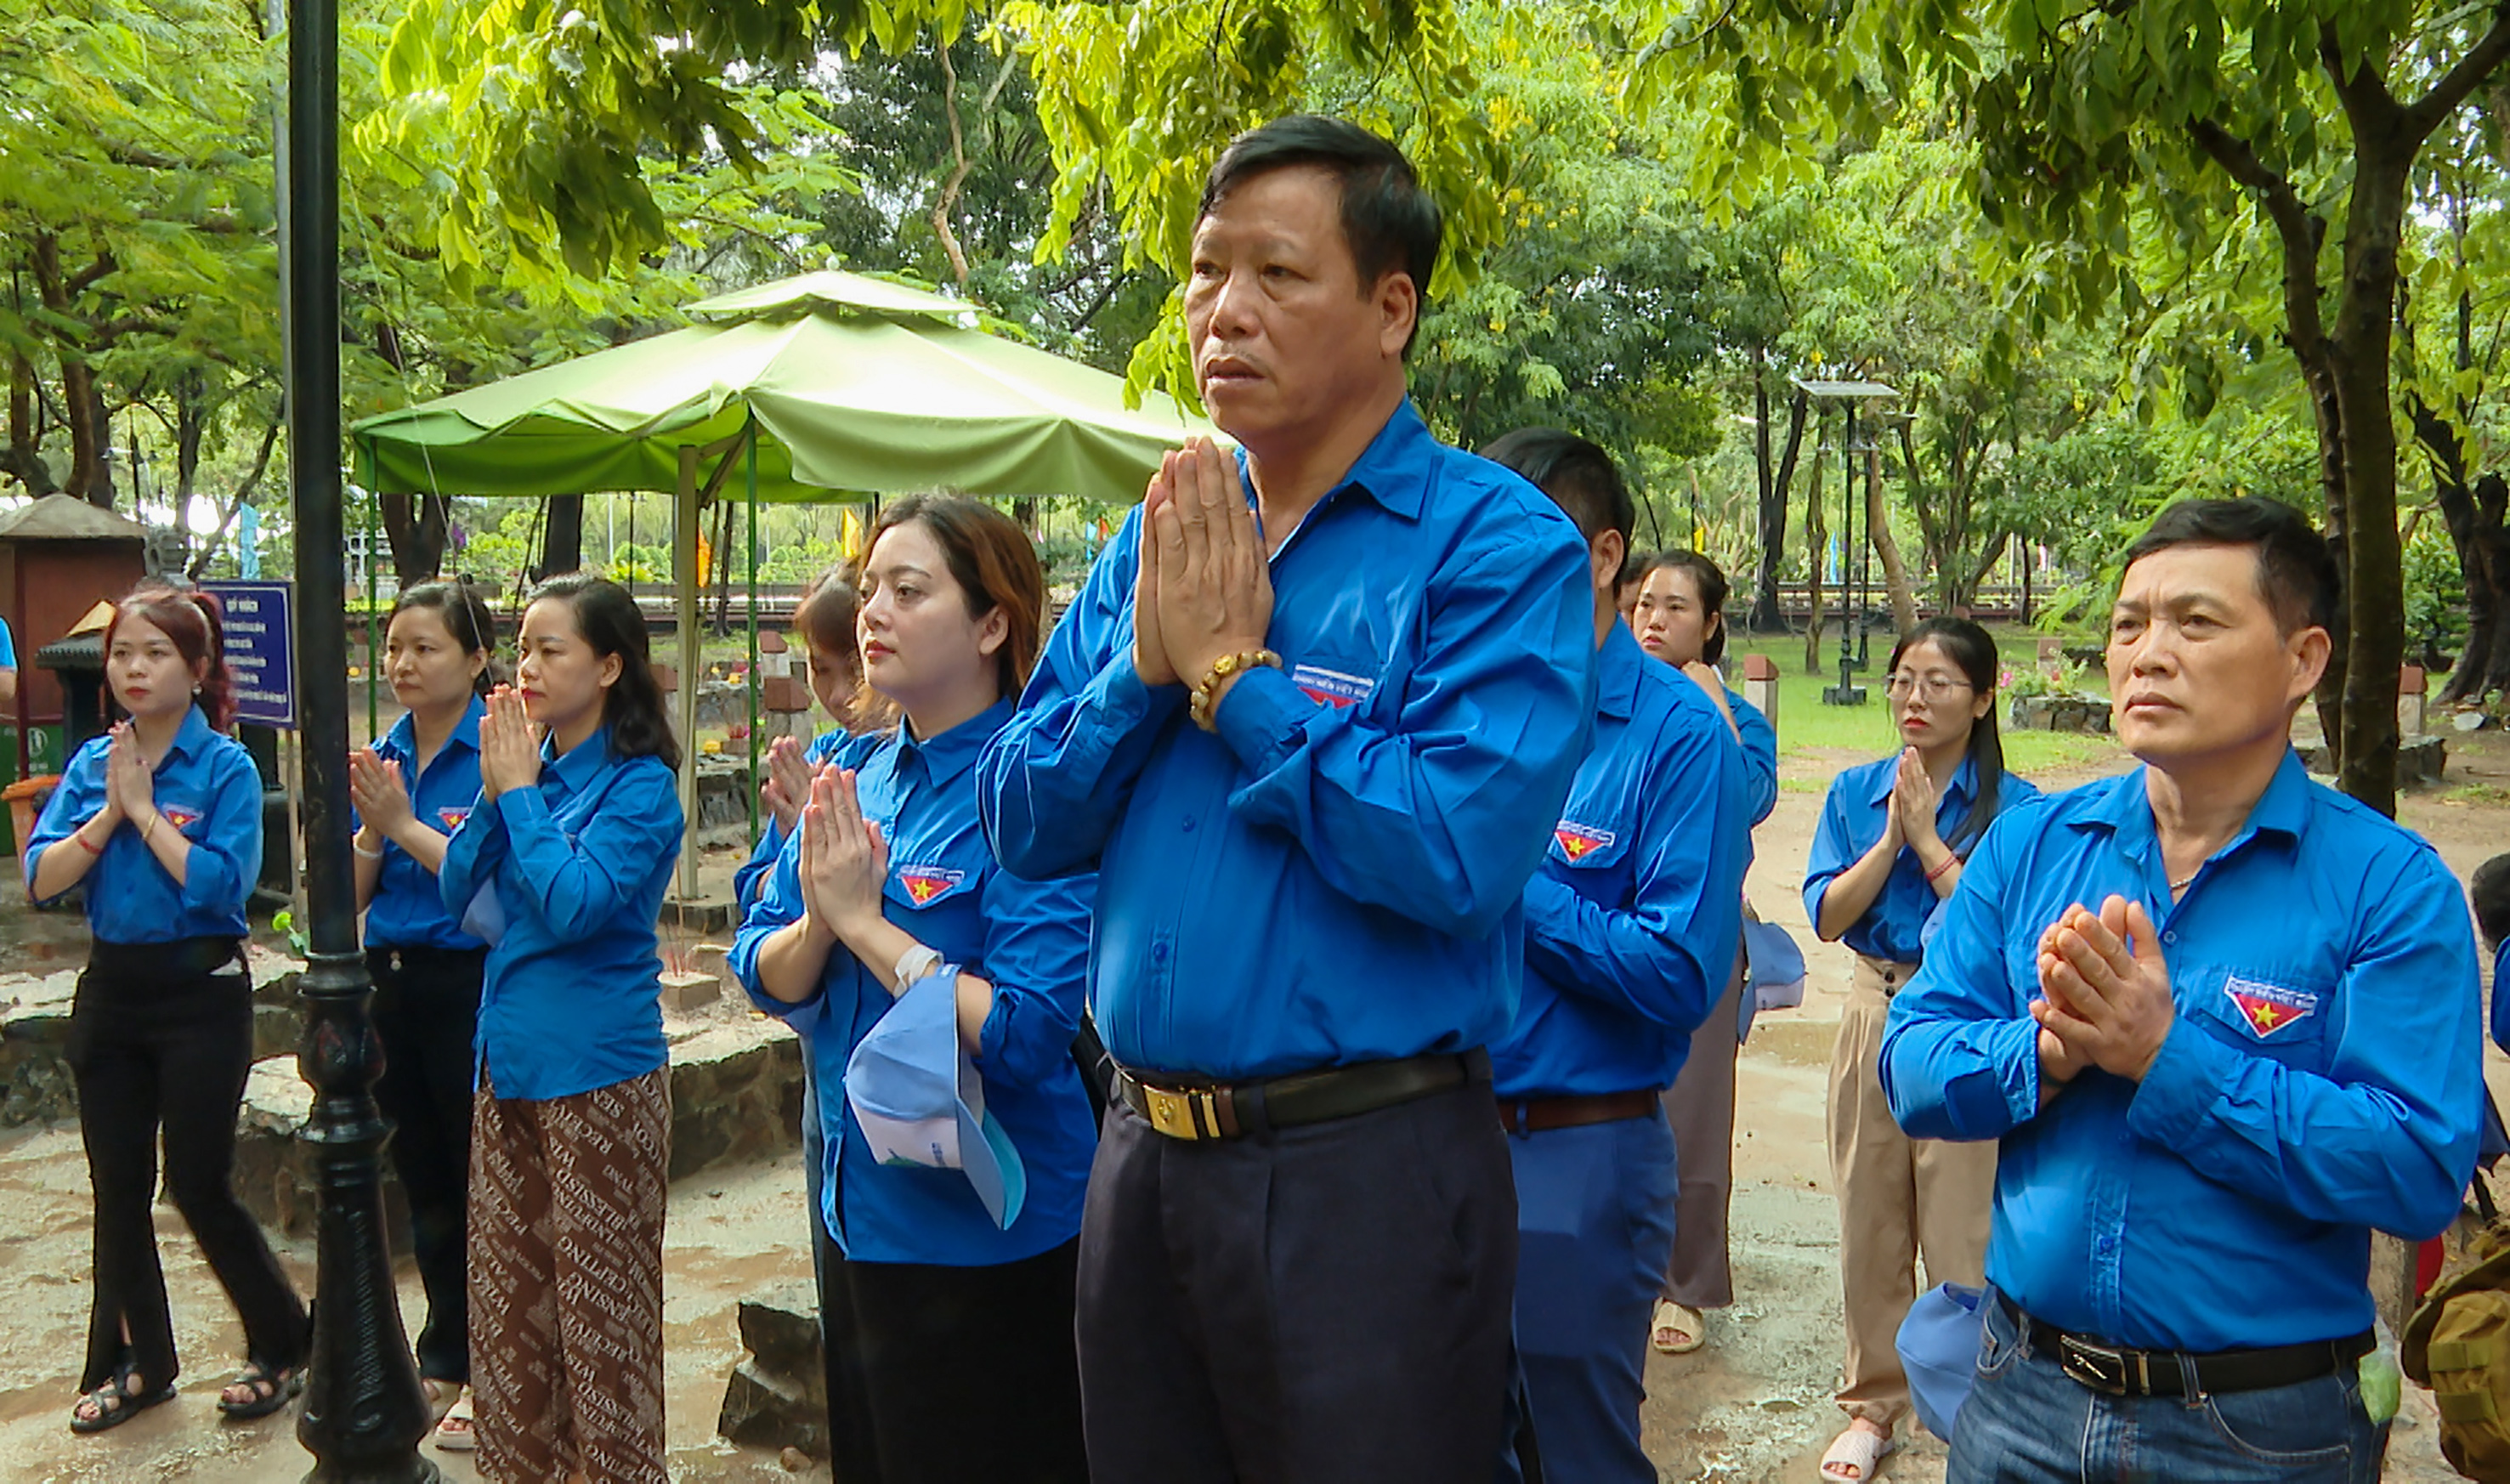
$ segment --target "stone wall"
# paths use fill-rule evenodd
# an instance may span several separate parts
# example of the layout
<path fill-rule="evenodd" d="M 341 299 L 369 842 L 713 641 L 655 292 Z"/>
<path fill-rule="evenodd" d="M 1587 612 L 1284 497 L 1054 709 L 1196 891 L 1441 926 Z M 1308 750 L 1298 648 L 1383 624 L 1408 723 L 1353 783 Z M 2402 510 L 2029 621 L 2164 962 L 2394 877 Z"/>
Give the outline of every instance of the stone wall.
<path fill-rule="evenodd" d="M 802 1090 L 800 1043 L 787 1026 L 752 1011 L 744 1000 L 724 999 L 690 1016 L 666 1015 L 672 1111 L 671 1181 L 681 1180 L 714 1166 L 784 1155 L 798 1149 Z M 309 1237 L 315 1230 L 316 1195 L 312 1151 L 298 1135 L 310 1117 L 313 1091 L 298 1076 L 292 1052 L 264 1058 L 253 1067 L 240 1120 L 235 1182 L 247 1205 L 262 1222 L 291 1237 Z M 403 1224 L 399 1192 L 387 1178 L 386 1200 L 399 1251 Z"/>
<path fill-rule="evenodd" d="M 62 1059 L 80 968 L 70 967 L 40 974 L 0 974 L 0 1126 L 67 1120 L 76 1116 L 76 1101 L 68 1067 Z M 255 1058 L 293 1053 L 301 1037 L 302 1017 L 295 999 L 299 962 L 256 945 L 248 946 L 248 962 L 254 981 Z"/>

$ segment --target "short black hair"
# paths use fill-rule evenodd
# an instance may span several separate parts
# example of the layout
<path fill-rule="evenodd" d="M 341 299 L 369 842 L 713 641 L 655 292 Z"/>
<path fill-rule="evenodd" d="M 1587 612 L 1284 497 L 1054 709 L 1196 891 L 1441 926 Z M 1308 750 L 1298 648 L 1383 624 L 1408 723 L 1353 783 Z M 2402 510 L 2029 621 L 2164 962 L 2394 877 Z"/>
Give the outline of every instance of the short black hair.
<path fill-rule="evenodd" d="M 1421 307 L 1413 327 L 1416 338 L 1442 241 L 1443 214 L 1436 201 L 1425 190 L 1411 162 L 1392 141 L 1347 121 L 1317 114 L 1292 114 L 1236 135 L 1210 167 L 1196 217 L 1207 217 L 1234 188 L 1259 175 L 1293 167 L 1319 167 L 1336 177 L 1341 193 L 1341 223 L 1362 294 L 1370 292 L 1388 272 L 1401 271 L 1411 277 Z"/>
<path fill-rule="evenodd" d="M 1636 513 L 1633 500 L 1611 454 L 1587 438 L 1551 427 L 1525 427 L 1506 433 L 1483 447 L 1479 454 L 1511 470 L 1541 489 L 1568 514 L 1590 544 L 1607 530 L 1619 532 L 1623 543 L 1622 562 L 1614 579 L 1616 585 L 1628 571 Z"/>
<path fill-rule="evenodd" d="M 2158 552 L 2185 545 L 2255 547 L 2260 590 L 2286 636 L 2305 627 L 2333 628 L 2340 588 L 2339 568 L 2324 537 L 2293 507 L 2258 496 L 2235 499 L 2187 499 L 2166 507 L 2125 552 L 2125 567 Z"/>
<path fill-rule="evenodd" d="M 2469 892 L 2480 932 L 2488 948 L 2497 949 L 2505 937 L 2510 937 L 2510 854 L 2494 856 L 2478 867 L 2469 882 Z M 2510 993 L 2510 985 L 2495 985 L 2494 994 Z"/>

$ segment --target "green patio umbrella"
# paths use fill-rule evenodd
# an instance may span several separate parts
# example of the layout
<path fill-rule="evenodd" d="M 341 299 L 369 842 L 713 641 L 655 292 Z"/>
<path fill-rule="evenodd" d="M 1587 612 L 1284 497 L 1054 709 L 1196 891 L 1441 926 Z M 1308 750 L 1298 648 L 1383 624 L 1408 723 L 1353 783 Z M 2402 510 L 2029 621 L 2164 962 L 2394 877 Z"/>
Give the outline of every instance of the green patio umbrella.
<path fill-rule="evenodd" d="M 694 743 L 698 666 L 696 548 L 700 507 L 743 454 L 750 500 L 803 501 L 940 487 L 993 495 L 1079 495 L 1116 502 L 1138 498 L 1164 451 L 1211 428 L 1161 394 L 1127 409 L 1120 378 L 980 329 L 971 305 L 918 289 L 844 272 L 818 272 L 703 300 L 687 308 L 696 324 L 357 422 L 350 432 L 359 483 L 376 493 L 529 497 L 637 490 L 674 493 L 682 734 Z M 697 817 L 694 755 L 683 764 L 682 802 L 694 831 Z M 683 854 L 682 889 L 693 891 L 694 851 Z"/>

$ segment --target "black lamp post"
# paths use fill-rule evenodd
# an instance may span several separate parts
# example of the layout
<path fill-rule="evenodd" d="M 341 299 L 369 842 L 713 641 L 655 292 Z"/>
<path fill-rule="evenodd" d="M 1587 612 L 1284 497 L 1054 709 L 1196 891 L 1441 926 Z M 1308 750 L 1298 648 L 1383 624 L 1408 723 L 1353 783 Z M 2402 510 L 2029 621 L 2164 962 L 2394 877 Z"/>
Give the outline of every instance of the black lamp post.
<path fill-rule="evenodd" d="M 386 1237 L 378 1158 L 390 1131 L 371 1095 L 383 1055 L 369 1013 L 370 983 L 357 938 L 346 771 L 348 698 L 342 553 L 345 548 L 340 459 L 337 181 L 337 22 L 335 0 L 287 0 L 287 113 L 282 186 L 286 330 L 286 398 L 295 527 L 296 623 L 309 966 L 300 982 L 307 1022 L 298 1067 L 319 1095 L 306 1132 L 319 1173 L 318 1266 L 307 1386 L 297 1432 L 316 1461 L 308 1478 L 325 1484 L 434 1484 L 439 1472 L 416 1452 L 431 1420 L 401 1323 Z"/>
<path fill-rule="evenodd" d="M 1844 610 L 1840 636 L 1840 677 L 1838 685 L 1822 690 L 1822 703 L 1835 705 L 1861 705 L 1867 703 L 1867 689 L 1854 683 L 1855 672 L 1871 665 L 1863 622 L 1870 566 L 1860 565 L 1861 551 L 1854 538 L 1857 501 L 1855 461 L 1856 443 L 1856 409 L 1859 402 L 1896 397 L 1896 390 L 1878 382 L 1792 379 L 1792 384 L 1817 401 L 1841 401 L 1845 414 L 1839 445 L 1844 469 L 1843 556 L 1839 585 Z"/>

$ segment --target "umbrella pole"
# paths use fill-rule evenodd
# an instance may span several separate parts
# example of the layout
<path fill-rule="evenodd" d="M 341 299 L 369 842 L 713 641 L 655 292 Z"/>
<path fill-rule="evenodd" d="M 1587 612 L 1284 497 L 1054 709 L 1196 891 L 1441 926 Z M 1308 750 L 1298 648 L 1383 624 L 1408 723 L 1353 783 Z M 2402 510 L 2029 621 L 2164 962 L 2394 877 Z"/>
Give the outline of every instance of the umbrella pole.
<path fill-rule="evenodd" d="M 748 422 L 745 458 L 746 499 L 745 503 L 747 655 L 745 681 L 747 710 L 748 812 L 748 841 L 754 852 L 759 837 L 758 791 L 760 751 L 759 731 L 760 715 L 758 666 L 759 599 L 758 583 L 758 431 L 754 410 Z"/>
<path fill-rule="evenodd" d="M 679 669 L 678 708 L 681 725 L 680 799 L 685 820 L 679 870 L 679 892 L 684 903 L 697 900 L 699 808 L 697 778 L 699 664 L 699 585 L 703 580 L 697 569 L 697 549 L 701 516 L 697 476 L 699 448 L 685 444 L 678 448 L 678 483 L 673 530 Z"/>

